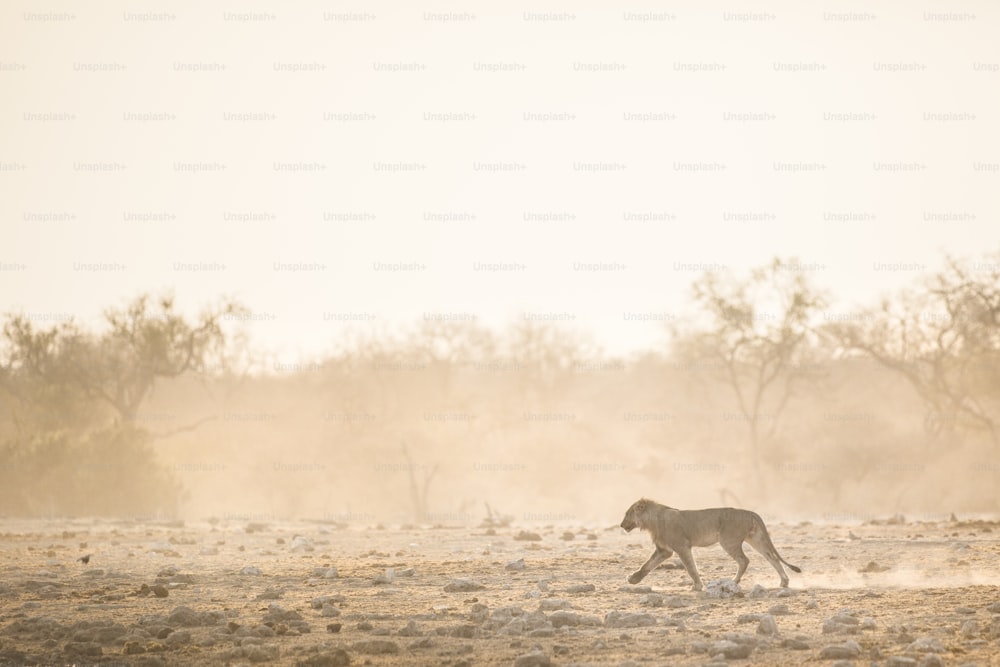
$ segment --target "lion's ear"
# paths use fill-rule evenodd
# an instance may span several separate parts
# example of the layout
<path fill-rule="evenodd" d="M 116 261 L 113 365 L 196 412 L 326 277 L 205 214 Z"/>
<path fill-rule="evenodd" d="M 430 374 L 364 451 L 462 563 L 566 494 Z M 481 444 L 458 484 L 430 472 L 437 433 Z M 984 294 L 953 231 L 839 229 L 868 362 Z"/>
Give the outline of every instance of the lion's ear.
<path fill-rule="evenodd" d="M 649 501 L 645 499 L 641 499 L 635 503 L 635 508 L 637 512 L 642 512 L 646 511 L 648 507 Z"/>

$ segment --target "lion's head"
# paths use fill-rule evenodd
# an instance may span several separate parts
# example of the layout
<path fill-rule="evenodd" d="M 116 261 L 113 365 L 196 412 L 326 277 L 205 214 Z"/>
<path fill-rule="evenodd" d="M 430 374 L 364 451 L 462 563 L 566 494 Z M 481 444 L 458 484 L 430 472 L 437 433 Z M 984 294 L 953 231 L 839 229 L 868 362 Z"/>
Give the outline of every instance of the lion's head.
<path fill-rule="evenodd" d="M 646 519 L 646 514 L 654 503 L 650 500 L 644 498 L 635 502 L 627 511 L 620 525 L 626 532 L 630 532 L 637 527 L 641 529 L 647 524 Z"/>

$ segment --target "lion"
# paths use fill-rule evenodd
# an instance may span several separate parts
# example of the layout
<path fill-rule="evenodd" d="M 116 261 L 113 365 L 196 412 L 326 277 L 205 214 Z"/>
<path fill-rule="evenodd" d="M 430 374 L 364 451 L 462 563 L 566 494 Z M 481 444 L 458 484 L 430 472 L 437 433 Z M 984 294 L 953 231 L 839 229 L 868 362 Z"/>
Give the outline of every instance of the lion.
<path fill-rule="evenodd" d="M 620 525 L 627 533 L 636 528 L 650 532 L 655 549 L 651 557 L 635 572 L 628 577 L 629 584 L 637 584 L 664 561 L 676 552 L 694 583 L 694 591 L 702 590 L 703 586 L 692 555 L 691 548 L 710 546 L 717 543 L 739 564 L 734 583 L 739 583 L 749 564 L 749 560 L 743 550 L 743 541 L 747 542 L 770 562 L 780 576 L 781 587 L 788 587 L 789 579 L 781 564 L 783 563 L 797 573 L 801 572 L 800 568 L 785 561 L 778 553 L 760 516 L 752 511 L 725 507 L 696 510 L 678 510 L 644 498 L 635 502 L 628 510 Z"/>

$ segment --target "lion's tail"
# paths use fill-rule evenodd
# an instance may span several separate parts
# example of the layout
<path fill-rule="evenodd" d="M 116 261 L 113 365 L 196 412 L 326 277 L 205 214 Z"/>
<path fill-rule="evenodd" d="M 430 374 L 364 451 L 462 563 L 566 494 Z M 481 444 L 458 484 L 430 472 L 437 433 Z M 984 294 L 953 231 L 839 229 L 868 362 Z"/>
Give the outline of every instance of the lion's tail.
<path fill-rule="evenodd" d="M 760 516 L 753 512 L 754 519 L 757 525 L 756 527 L 760 530 L 763 536 L 766 547 L 774 557 L 787 566 L 793 571 L 800 574 L 802 572 L 801 568 L 790 563 L 780 556 L 771 539 L 769 533 Z"/>

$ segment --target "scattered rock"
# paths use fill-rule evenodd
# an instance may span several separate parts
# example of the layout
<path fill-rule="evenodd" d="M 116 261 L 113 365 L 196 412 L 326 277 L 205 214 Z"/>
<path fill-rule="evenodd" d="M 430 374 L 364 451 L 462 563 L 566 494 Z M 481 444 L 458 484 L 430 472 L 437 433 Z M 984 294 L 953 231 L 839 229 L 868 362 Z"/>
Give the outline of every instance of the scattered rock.
<path fill-rule="evenodd" d="M 778 631 L 774 618 L 770 613 L 761 615 L 757 629 L 757 634 L 772 636 L 776 635 Z"/>
<path fill-rule="evenodd" d="M 487 605 L 478 602 L 473 604 L 470 610 L 470 620 L 475 623 L 480 624 L 484 622 L 489 616 L 489 609 Z"/>
<path fill-rule="evenodd" d="M 767 595 L 767 591 L 764 587 L 759 584 L 755 584 L 748 594 L 748 597 L 753 599 L 765 597 Z M 786 588 L 781 590 L 787 590 Z"/>
<path fill-rule="evenodd" d="M 100 657 L 103 652 L 102 647 L 97 642 L 68 642 L 64 647 L 64 651 L 67 655 L 75 657 Z"/>
<path fill-rule="evenodd" d="M 848 641 L 842 644 L 829 645 L 822 648 L 819 655 L 819 659 L 834 660 L 844 659 L 849 660 L 859 657 L 861 653 L 861 649 L 860 645 L 853 641 Z"/>
<path fill-rule="evenodd" d="M 722 655 L 726 660 L 737 659 L 747 659 L 754 648 L 751 644 L 739 644 L 735 642 L 727 640 L 723 640 L 713 643 L 709 648 L 708 653 L 712 656 Z"/>
<path fill-rule="evenodd" d="M 518 656 L 514 661 L 514 667 L 549 667 L 551 664 L 549 657 L 543 652 L 537 650 Z"/>
<path fill-rule="evenodd" d="M 787 604 L 778 604 L 773 606 L 768 609 L 768 613 L 775 616 L 782 615 L 788 615 L 791 613 Z"/>
<path fill-rule="evenodd" d="M 578 584 L 570 586 L 565 589 L 565 592 L 572 594 L 587 593 L 596 591 L 595 585 L 589 583 L 587 584 Z"/>
<path fill-rule="evenodd" d="M 383 574 L 377 575 L 372 582 L 376 585 L 392 584 L 394 582 L 396 575 L 394 568 L 387 568 Z"/>
<path fill-rule="evenodd" d="M 424 634 L 418 627 L 415 621 L 411 619 L 406 625 L 395 633 L 400 636 L 413 637 L 420 636 Z"/>
<path fill-rule="evenodd" d="M 652 626 L 656 624 L 656 619 L 652 614 L 646 613 L 633 613 L 617 611 L 611 611 L 606 614 L 604 621 L 605 626 L 611 628 L 631 628 Z"/>
<path fill-rule="evenodd" d="M 828 619 L 823 623 L 822 630 L 823 634 L 856 634 L 860 629 L 860 622 L 852 613 L 845 610 Z"/>
<path fill-rule="evenodd" d="M 548 598 L 540 601 L 539 606 L 539 611 L 553 611 L 567 609 L 571 607 L 570 603 L 566 600 L 555 598 Z"/>
<path fill-rule="evenodd" d="M 941 642 L 933 637 L 925 636 L 916 639 L 907 646 L 906 650 L 910 652 L 929 653 L 927 652 L 942 653 L 945 649 Z"/>
<path fill-rule="evenodd" d="M 335 623 L 331 623 L 326 626 L 327 632 L 332 633 L 339 633 L 342 627 L 342 623 L 336 622 Z"/>
<path fill-rule="evenodd" d="M 961 634 L 966 638 L 974 638 L 979 636 L 980 631 L 978 622 L 975 620 L 966 620 L 961 627 Z"/>
<path fill-rule="evenodd" d="M 123 653 L 126 655 L 135 655 L 145 653 L 146 650 L 139 641 L 131 640 L 130 641 L 126 641 L 123 647 Z"/>
<path fill-rule="evenodd" d="M 575 534 L 569 531 L 567 531 L 562 534 L 561 539 L 564 541 L 571 541 L 575 539 Z"/>
<path fill-rule="evenodd" d="M 867 565 L 857 571 L 860 573 L 875 573 L 887 571 L 891 568 L 890 567 L 881 565 L 874 561 L 870 561 Z"/>
<path fill-rule="evenodd" d="M 311 552 L 315 550 L 311 540 L 305 537 L 296 535 L 292 540 L 290 547 L 291 552 Z"/>
<path fill-rule="evenodd" d="M 661 594 L 651 593 L 645 596 L 640 603 L 642 605 L 656 608 L 664 606 L 664 598 Z"/>
<path fill-rule="evenodd" d="M 511 561 L 506 564 L 505 569 L 509 571 L 521 571 L 525 569 L 525 562 L 523 558 L 519 558 Z"/>
<path fill-rule="evenodd" d="M 268 608 L 264 618 L 264 622 L 299 621 L 303 620 L 302 614 L 294 610 L 287 610 L 275 603 L 271 603 Z"/>
<path fill-rule="evenodd" d="M 329 579 L 338 578 L 338 572 L 336 568 L 332 567 L 318 567 L 313 569 L 312 576 L 315 577 Z"/>
<path fill-rule="evenodd" d="M 541 541 L 542 537 L 538 534 L 533 532 L 523 530 L 514 535 L 513 539 L 517 541 Z"/>
<path fill-rule="evenodd" d="M 342 595 L 325 595 L 313 599 L 311 602 L 311 607 L 318 610 L 323 608 L 327 604 L 342 604 L 345 600 Z"/>
<path fill-rule="evenodd" d="M 341 610 L 334 605 L 330 603 L 325 603 L 322 608 L 321 612 L 321 616 L 327 618 L 333 618 L 337 617 L 341 615 Z"/>
<path fill-rule="evenodd" d="M 260 568 L 255 566 L 244 566 L 238 573 L 242 575 L 253 576 L 259 576 L 263 574 Z"/>
<path fill-rule="evenodd" d="M 464 579 L 455 579 L 444 587 L 444 592 L 472 592 L 486 589 L 485 586 L 472 580 L 462 578 Z"/>
<path fill-rule="evenodd" d="M 295 663 L 297 667 L 343 667 L 349 665 L 351 661 L 348 653 L 344 650 L 340 648 L 332 648 L 299 661 Z"/>
<path fill-rule="evenodd" d="M 364 640 L 356 642 L 352 645 L 353 650 L 366 655 L 374 655 L 395 654 L 399 652 L 399 645 L 392 641 L 376 639 Z"/>
<path fill-rule="evenodd" d="M 805 650 L 809 648 L 809 644 L 804 641 L 800 639 L 794 638 L 787 638 L 782 641 L 782 646 L 793 650 Z"/>
<path fill-rule="evenodd" d="M 709 582 L 705 587 L 705 597 L 717 599 L 734 597 L 741 592 L 740 586 L 730 579 L 720 579 Z"/>
<path fill-rule="evenodd" d="M 263 591 L 256 596 L 256 600 L 275 600 L 280 599 L 283 595 L 283 591 L 276 589 L 270 588 Z"/>
<path fill-rule="evenodd" d="M 905 656 L 890 656 L 885 663 L 885 667 L 916 667 L 917 663 L 916 659 Z"/>
<path fill-rule="evenodd" d="M 560 610 L 551 614 L 548 619 L 554 628 L 566 627 L 589 626 L 601 626 L 601 621 L 598 617 L 592 616 L 586 616 L 564 610 Z"/>

